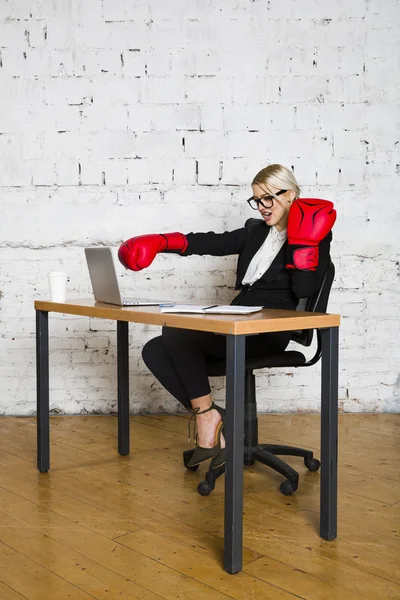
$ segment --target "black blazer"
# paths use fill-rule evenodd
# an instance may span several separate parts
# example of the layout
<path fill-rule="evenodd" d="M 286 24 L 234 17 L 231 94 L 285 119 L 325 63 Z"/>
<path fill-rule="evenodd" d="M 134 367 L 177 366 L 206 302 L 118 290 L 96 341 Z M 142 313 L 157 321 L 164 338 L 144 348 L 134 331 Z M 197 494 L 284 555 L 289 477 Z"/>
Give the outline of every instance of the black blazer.
<path fill-rule="evenodd" d="M 250 286 L 242 284 L 242 280 L 253 257 L 263 243 L 270 232 L 270 228 L 262 219 L 248 219 L 243 228 L 219 234 L 214 232 L 185 234 L 189 244 L 186 250 L 182 255 L 205 255 L 220 256 L 238 254 L 236 281 L 235 289 L 240 291 L 231 304 L 254 306 L 261 305 L 267 308 L 295 309 L 299 299 L 311 296 L 319 287 L 324 273 L 330 263 L 330 244 L 332 237 L 331 231 L 319 244 L 319 263 L 316 271 L 290 270 L 285 268 L 286 262 L 287 240 L 268 269 L 260 279 Z"/>

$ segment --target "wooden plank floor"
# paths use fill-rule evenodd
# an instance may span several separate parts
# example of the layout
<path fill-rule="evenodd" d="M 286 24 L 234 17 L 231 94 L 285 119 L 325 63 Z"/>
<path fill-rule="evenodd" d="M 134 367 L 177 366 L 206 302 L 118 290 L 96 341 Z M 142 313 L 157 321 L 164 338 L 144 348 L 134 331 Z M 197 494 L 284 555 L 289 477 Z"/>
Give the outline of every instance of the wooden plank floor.
<path fill-rule="evenodd" d="M 194 474 L 183 469 L 181 455 L 186 445 L 187 420 L 185 416 L 131 416 L 131 456 L 121 458 L 117 453 L 117 424 L 115 416 L 51 417 L 51 469 L 46 475 L 36 472 L 36 443 L 34 418 L 0 418 L 0 600 L 115 600 L 220 600 L 231 598 L 236 600 L 291 599 L 323 600 L 400 599 L 400 555 L 399 532 L 400 504 L 400 415 L 340 415 L 339 522 L 338 539 L 329 543 L 318 537 L 319 499 L 319 474 L 307 472 L 300 459 L 290 459 L 291 464 L 301 472 L 299 490 L 291 497 L 282 496 L 278 490 L 282 477 L 261 465 L 245 469 L 244 568 L 238 575 L 228 575 L 221 567 L 223 547 L 223 476 L 210 497 L 200 497 L 196 490 L 205 468 Z M 259 419 L 260 440 L 302 445 L 318 451 L 320 418 L 316 415 L 263 415 Z"/>

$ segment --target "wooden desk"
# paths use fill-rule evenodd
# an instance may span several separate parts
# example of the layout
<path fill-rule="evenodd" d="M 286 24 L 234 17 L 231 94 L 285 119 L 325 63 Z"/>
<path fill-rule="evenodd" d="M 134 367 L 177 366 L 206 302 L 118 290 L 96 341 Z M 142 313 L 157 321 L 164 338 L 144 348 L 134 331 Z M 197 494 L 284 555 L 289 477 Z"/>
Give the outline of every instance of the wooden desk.
<path fill-rule="evenodd" d="M 118 307 L 85 299 L 57 303 L 36 300 L 37 390 L 37 463 L 40 472 L 47 472 L 50 466 L 49 453 L 49 370 L 48 313 L 53 312 L 117 320 L 118 414 L 118 450 L 121 455 L 129 454 L 129 389 L 128 330 L 129 322 L 207 331 L 226 335 L 227 353 L 226 398 L 226 422 L 225 426 L 226 446 L 224 555 L 224 569 L 230 573 L 236 573 L 242 569 L 243 506 L 244 403 L 245 357 L 245 336 L 259 333 L 305 329 L 320 329 L 322 340 L 321 415 L 321 475 L 320 498 L 320 536 L 327 540 L 335 539 L 337 534 L 337 455 L 338 389 L 338 329 L 341 319 L 338 315 L 267 309 L 247 316 L 229 315 L 161 314 L 159 307 Z"/>

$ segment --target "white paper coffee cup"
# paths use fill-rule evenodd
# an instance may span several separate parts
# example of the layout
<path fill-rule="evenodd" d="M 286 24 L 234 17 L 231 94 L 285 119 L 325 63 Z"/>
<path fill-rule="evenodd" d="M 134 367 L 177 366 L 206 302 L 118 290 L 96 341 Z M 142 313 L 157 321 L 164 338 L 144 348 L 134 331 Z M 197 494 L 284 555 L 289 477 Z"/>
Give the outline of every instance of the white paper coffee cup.
<path fill-rule="evenodd" d="M 66 273 L 57 271 L 53 271 L 48 274 L 50 293 L 50 298 L 52 302 L 65 302 L 66 298 L 67 284 L 68 277 Z"/>

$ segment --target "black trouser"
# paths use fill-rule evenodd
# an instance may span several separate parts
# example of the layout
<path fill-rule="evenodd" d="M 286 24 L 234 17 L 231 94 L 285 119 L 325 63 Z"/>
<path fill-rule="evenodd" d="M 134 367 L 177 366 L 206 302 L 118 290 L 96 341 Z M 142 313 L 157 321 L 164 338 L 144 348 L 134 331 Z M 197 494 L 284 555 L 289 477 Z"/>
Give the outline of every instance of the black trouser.
<path fill-rule="evenodd" d="M 207 371 L 207 358 L 213 358 L 222 359 L 226 357 L 226 336 L 211 333 L 167 327 L 163 327 L 161 336 L 154 338 L 145 344 L 142 353 L 143 360 L 149 369 L 165 388 L 181 403 L 188 409 L 192 409 L 190 400 L 206 395 L 211 392 Z M 278 332 L 249 336 L 246 341 L 246 357 L 252 357 L 284 351 L 290 340 L 291 332 Z"/>

